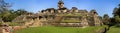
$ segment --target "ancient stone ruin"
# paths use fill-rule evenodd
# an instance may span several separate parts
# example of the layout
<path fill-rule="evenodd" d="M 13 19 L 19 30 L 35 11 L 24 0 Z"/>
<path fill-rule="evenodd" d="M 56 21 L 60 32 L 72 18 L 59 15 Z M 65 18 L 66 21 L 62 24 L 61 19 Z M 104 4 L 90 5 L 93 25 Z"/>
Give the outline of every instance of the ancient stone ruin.
<path fill-rule="evenodd" d="M 0 17 L 0 22 L 3 22 L 1 18 Z"/>
<path fill-rule="evenodd" d="M 64 6 L 64 2 L 61 0 L 58 2 L 58 8 L 57 9 L 53 8 L 49 8 L 44 10 L 40 10 L 42 11 L 36 14 L 23 15 L 19 16 L 12 21 L 15 22 L 25 22 L 24 25 L 29 26 L 43 26 L 47 25 L 58 26 L 71 27 L 81 27 L 94 26 L 101 26 L 103 24 L 101 20 L 100 20 L 97 12 L 95 11 L 97 10 L 92 10 L 89 12 L 86 10 L 78 10 L 78 8 L 74 7 L 71 8 L 73 9 L 68 9 L 65 7 Z"/>

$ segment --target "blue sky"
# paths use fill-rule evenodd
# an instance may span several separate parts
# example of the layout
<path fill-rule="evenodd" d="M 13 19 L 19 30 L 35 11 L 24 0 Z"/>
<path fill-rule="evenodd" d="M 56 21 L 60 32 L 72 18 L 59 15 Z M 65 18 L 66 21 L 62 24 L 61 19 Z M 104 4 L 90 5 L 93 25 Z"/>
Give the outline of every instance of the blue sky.
<path fill-rule="evenodd" d="M 93 9 L 95 9 L 100 16 L 104 16 L 102 15 L 107 14 L 111 17 L 112 17 L 112 13 L 114 8 L 118 6 L 119 3 L 120 5 L 120 0 L 63 0 L 65 4 L 65 8 L 66 7 L 69 9 L 71 9 L 71 7 L 76 7 L 81 10 L 84 10 L 85 9 L 89 11 Z M 32 12 L 36 13 L 41 10 L 43 9 L 50 8 L 57 8 L 57 4 L 58 0 L 4 0 L 7 2 L 12 3 L 12 7 L 11 8 L 15 10 L 20 9 L 24 9 L 30 12 Z"/>

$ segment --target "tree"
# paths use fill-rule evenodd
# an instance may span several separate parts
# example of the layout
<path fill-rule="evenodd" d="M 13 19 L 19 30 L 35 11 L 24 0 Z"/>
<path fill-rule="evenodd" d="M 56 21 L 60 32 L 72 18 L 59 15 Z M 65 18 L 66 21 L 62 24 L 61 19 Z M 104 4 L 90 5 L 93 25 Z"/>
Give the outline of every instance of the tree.
<path fill-rule="evenodd" d="M 114 8 L 113 13 L 114 16 L 118 15 L 119 17 L 120 15 L 120 4 L 118 5 L 119 7 Z"/>
<path fill-rule="evenodd" d="M 30 12 L 25 11 L 27 10 L 22 9 L 18 9 L 18 10 L 14 12 L 15 14 L 20 15 L 26 14 Z"/>
<path fill-rule="evenodd" d="M 3 21 L 5 22 L 9 22 L 12 21 L 13 17 L 13 15 L 14 15 L 12 11 L 4 11 L 1 15 L 3 16 L 1 16 Z"/>
<path fill-rule="evenodd" d="M 11 7 L 10 3 L 6 3 L 4 0 L 0 0 L 0 13 L 1 13 L 8 10 L 9 8 L 10 7 Z"/>
<path fill-rule="evenodd" d="M 28 11 L 27 13 L 27 11 L 23 9 L 19 9 L 16 11 L 10 9 L 11 6 L 10 3 L 6 3 L 4 0 L 0 0 L 0 19 L 2 19 L 4 23 L 5 22 L 10 22 L 15 18 L 18 16 L 29 13 Z"/>
<path fill-rule="evenodd" d="M 9 3 L 7 3 L 3 0 L 0 0 L 0 18 L 4 21 L 8 21 L 9 17 L 11 14 L 9 11 L 9 7 L 11 7 Z"/>
<path fill-rule="evenodd" d="M 104 14 L 103 18 L 105 18 L 109 19 L 109 18 L 108 14 Z"/>
<path fill-rule="evenodd" d="M 113 18 L 115 19 L 114 23 L 115 22 L 119 23 L 120 22 L 120 4 L 118 5 L 119 7 L 117 8 L 118 7 L 114 8 L 113 14 L 115 16 Z"/>
<path fill-rule="evenodd" d="M 108 15 L 109 14 L 104 14 L 103 19 L 104 24 L 109 24 L 110 23 L 110 19 Z"/>
<path fill-rule="evenodd" d="M 119 23 L 120 21 L 120 16 L 115 16 L 115 22 Z"/>

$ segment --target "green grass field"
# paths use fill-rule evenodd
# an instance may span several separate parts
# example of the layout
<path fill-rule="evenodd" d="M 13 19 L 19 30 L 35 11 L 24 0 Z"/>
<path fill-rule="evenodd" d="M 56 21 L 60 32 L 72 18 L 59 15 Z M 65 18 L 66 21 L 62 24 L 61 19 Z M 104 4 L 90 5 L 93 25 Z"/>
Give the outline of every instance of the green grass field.
<path fill-rule="evenodd" d="M 120 33 L 120 27 L 113 26 L 111 27 L 110 28 L 107 32 L 108 33 Z"/>
<path fill-rule="evenodd" d="M 15 31 L 14 33 L 94 33 L 95 31 L 100 29 L 102 27 L 93 27 L 81 28 L 69 27 L 57 27 L 49 26 L 46 26 L 42 27 L 37 27 L 27 28 Z"/>

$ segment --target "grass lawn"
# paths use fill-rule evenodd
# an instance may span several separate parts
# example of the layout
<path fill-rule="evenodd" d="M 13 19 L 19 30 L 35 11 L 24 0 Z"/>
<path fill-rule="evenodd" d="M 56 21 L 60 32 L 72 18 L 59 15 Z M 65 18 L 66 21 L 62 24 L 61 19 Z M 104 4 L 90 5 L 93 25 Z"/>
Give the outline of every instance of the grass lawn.
<path fill-rule="evenodd" d="M 106 32 L 109 33 L 120 33 L 120 27 L 117 27 L 114 26 L 110 27 L 110 29 Z"/>
<path fill-rule="evenodd" d="M 69 27 L 57 27 L 49 26 L 46 26 L 42 27 L 35 27 L 27 28 L 15 31 L 14 33 L 94 33 L 95 30 L 98 30 L 102 27 L 93 27 L 81 28 Z"/>

